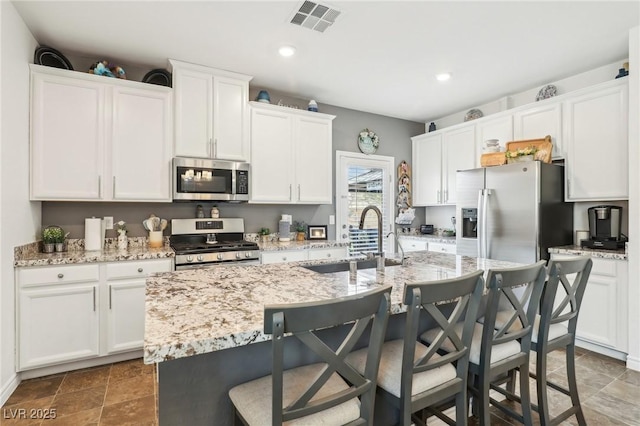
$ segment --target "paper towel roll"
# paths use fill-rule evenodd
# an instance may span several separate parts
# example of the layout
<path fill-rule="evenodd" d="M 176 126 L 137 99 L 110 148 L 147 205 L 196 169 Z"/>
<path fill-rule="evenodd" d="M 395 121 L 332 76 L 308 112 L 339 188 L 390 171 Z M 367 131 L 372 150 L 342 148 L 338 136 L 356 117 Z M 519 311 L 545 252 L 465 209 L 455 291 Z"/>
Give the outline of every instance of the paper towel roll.
<path fill-rule="evenodd" d="M 85 250 L 102 250 L 104 237 L 104 231 L 102 225 L 102 219 L 98 218 L 85 218 Z"/>

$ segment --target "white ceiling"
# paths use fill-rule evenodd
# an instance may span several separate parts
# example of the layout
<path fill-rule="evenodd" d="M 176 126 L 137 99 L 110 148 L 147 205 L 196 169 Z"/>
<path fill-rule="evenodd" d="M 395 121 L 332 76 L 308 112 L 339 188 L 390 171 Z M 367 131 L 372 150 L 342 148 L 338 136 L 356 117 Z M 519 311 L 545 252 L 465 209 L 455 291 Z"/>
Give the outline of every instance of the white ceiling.
<path fill-rule="evenodd" d="M 321 2 L 342 11 L 334 25 L 322 33 L 290 24 L 289 20 L 303 1 L 47 1 L 12 1 L 38 42 L 71 54 L 88 55 L 118 63 L 167 68 L 168 57 L 253 75 L 252 87 L 273 89 L 296 97 L 338 106 L 421 122 L 437 118 L 628 57 L 628 30 L 640 23 L 639 1 L 540 1 L 536 2 L 434 1 L 339 1 Z M 290 58 L 278 57 L 277 48 L 284 43 L 296 46 L 297 54 Z M 444 71 L 452 72 L 453 78 L 445 84 L 436 81 L 434 75 Z"/>

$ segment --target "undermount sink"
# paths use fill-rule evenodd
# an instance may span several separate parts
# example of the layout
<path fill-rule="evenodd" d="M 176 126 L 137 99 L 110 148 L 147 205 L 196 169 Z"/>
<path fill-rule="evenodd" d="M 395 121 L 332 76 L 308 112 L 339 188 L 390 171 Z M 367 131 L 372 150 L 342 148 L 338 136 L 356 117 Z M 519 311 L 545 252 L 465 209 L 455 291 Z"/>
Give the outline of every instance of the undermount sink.
<path fill-rule="evenodd" d="M 350 262 L 341 262 L 337 263 L 331 263 L 315 265 L 301 266 L 307 269 L 320 273 L 331 273 L 349 271 L 350 267 Z M 357 269 L 367 269 L 376 268 L 377 264 L 377 259 L 371 259 L 367 260 L 363 260 L 357 261 Z M 385 262 L 384 263 L 385 267 L 396 266 L 401 265 L 401 261 L 397 260 L 385 258 Z"/>

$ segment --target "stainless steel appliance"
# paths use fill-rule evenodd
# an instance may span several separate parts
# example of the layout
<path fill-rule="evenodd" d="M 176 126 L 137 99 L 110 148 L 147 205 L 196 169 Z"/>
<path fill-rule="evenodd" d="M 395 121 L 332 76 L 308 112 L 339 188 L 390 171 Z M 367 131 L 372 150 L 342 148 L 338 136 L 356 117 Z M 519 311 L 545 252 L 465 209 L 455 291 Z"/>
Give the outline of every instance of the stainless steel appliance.
<path fill-rule="evenodd" d="M 240 218 L 224 218 L 220 219 L 171 219 L 172 232 L 170 239 L 170 244 L 175 253 L 175 269 L 177 270 L 224 265 L 243 265 L 259 263 L 259 248 L 256 242 L 244 241 L 244 220 Z"/>
<path fill-rule="evenodd" d="M 581 241 L 581 246 L 584 247 L 608 249 L 618 249 L 624 247 L 626 239 L 622 237 L 621 226 L 622 208 L 618 206 L 608 205 L 600 205 L 588 208 L 589 232 L 589 239 Z"/>
<path fill-rule="evenodd" d="M 245 202 L 249 200 L 249 163 L 197 158 L 187 158 L 177 157 L 172 160 L 173 170 L 173 201 L 206 200 L 234 202 Z"/>
<path fill-rule="evenodd" d="M 549 259 L 548 247 L 573 244 L 573 204 L 564 202 L 564 166 L 533 161 L 529 162 L 461 171 L 457 172 L 456 180 L 457 254 L 470 256 L 525 263 L 533 263 L 541 259 Z"/>

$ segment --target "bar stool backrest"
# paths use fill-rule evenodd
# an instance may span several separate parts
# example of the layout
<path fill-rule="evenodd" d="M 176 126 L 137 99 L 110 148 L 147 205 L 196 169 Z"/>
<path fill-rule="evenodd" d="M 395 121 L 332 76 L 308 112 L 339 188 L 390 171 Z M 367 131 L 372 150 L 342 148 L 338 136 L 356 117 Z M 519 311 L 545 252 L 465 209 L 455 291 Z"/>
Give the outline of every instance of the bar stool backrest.
<path fill-rule="evenodd" d="M 276 305 L 266 305 L 264 312 L 264 332 L 272 335 L 272 383 L 273 399 L 272 409 L 274 425 L 316 413 L 338 405 L 356 397 L 361 397 L 360 413 L 362 421 L 371 424 L 381 350 L 384 339 L 389 312 L 391 285 L 380 289 L 344 298 L 317 302 Z M 326 366 L 307 389 L 303 390 L 289 406 L 283 408 L 283 380 L 285 341 L 286 333 L 294 336 L 310 349 Z M 363 333 L 369 331 L 367 362 L 364 375 L 359 373 L 343 360 L 350 353 Z M 348 323 L 352 327 L 335 350 L 319 337 L 315 331 Z M 352 385 L 347 389 L 312 401 L 310 401 L 336 371 Z"/>

